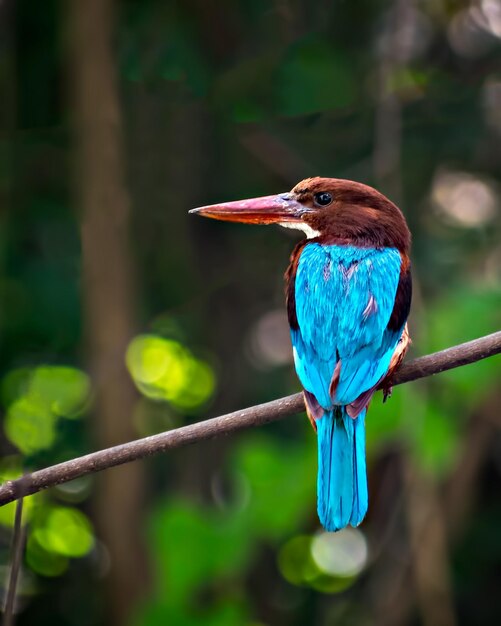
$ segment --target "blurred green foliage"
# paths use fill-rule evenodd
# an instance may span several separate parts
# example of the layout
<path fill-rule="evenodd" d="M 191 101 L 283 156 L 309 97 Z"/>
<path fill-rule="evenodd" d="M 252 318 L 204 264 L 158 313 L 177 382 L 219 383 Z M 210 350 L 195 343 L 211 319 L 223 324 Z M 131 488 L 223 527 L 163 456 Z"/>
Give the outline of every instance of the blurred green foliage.
<path fill-rule="evenodd" d="M 128 347 L 126 358 L 127 366 L 134 381 L 138 388 L 146 397 L 157 400 L 167 400 L 175 407 L 181 410 L 193 409 L 207 402 L 214 393 L 215 381 L 214 374 L 210 366 L 203 361 L 194 358 L 190 351 L 178 342 L 160 337 L 150 336 L 137 336 Z"/>
<path fill-rule="evenodd" d="M 73 419 L 80 416 L 89 400 L 90 384 L 88 376 L 83 372 L 74 368 L 57 366 L 43 366 L 34 368 L 22 368 L 10 371 L 2 382 L 2 398 L 6 407 L 5 432 L 10 441 L 27 455 L 50 447 L 55 441 L 57 421 L 60 417 Z"/>
<path fill-rule="evenodd" d="M 402 133 L 396 137 L 402 206 L 413 231 L 413 262 L 416 292 L 411 323 L 415 354 L 425 354 L 499 329 L 501 320 L 500 93 L 499 18 L 488 12 L 489 2 L 414 2 L 403 32 L 404 48 L 397 63 L 389 50 L 396 5 L 377 1 L 329 2 L 246 0 L 216 2 L 117 1 L 115 52 L 120 81 L 131 214 L 131 262 L 137 282 L 138 320 L 124 359 L 139 396 L 129 416 L 141 436 L 297 391 L 292 361 L 270 361 L 258 345 L 282 347 L 287 340 L 258 322 L 283 307 L 281 277 L 295 239 L 290 233 L 197 221 L 187 215 L 187 209 L 214 201 L 284 191 L 304 176 L 321 175 L 355 178 L 392 192 L 391 180 L 375 180 L 377 143 L 395 130 L 376 128 L 386 101 L 399 103 L 393 120 Z M 225 626 L 376 623 L 378 594 L 373 591 L 398 560 L 409 560 L 402 484 L 387 483 L 387 465 L 404 454 L 442 491 L 468 451 L 470 423 L 499 401 L 499 357 L 395 389 L 387 405 L 374 398 L 367 422 L 371 510 L 361 529 L 337 546 L 323 544 L 315 513 L 316 440 L 306 420 L 291 419 L 259 430 L 164 456 L 149 464 L 144 535 L 154 574 L 150 592 L 130 620 L 134 625 Z M 0 217 L 0 391 L 3 425 L 1 481 L 87 452 L 93 448 L 90 421 L 96 384 L 86 366 L 89 343 L 83 331 L 80 226 L 71 185 L 74 148 L 66 15 L 62 2 L 0 3 L 0 87 L 0 202 L 7 208 Z M 25 499 L 26 551 L 19 624 L 106 624 L 105 607 L 90 600 L 102 594 L 109 565 L 92 520 L 93 480 L 86 478 Z M 474 502 L 463 538 L 449 548 L 453 599 L 462 624 L 497 624 L 501 609 L 495 590 L 499 587 L 499 443 L 494 435 L 469 499 Z M 15 506 L 0 507 L 0 548 L 7 563 Z M 369 549 L 353 573 L 339 569 L 354 552 Z M 314 557 L 319 551 L 333 555 L 328 569 Z M 390 472 L 395 483 L 400 479 L 398 468 Z"/>

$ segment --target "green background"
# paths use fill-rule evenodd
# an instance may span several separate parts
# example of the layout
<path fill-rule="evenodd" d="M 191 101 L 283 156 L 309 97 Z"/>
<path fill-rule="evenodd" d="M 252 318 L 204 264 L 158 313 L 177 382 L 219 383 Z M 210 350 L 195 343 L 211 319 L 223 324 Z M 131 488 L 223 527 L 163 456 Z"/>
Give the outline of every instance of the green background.
<path fill-rule="evenodd" d="M 410 321 L 414 357 L 499 330 L 501 319 L 501 72 L 499 4 L 491 1 L 261 0 L 181 1 L 5 0 L 0 5 L 0 389 L 2 427 L 0 473 L 2 481 L 97 449 L 297 392 L 283 303 L 282 276 L 298 234 L 280 229 L 217 223 L 187 215 L 190 208 L 204 204 L 286 191 L 302 178 L 316 175 L 355 179 L 375 186 L 401 205 L 412 231 L 415 294 Z M 18 594 L 18 625 L 273 626 L 377 624 L 477 625 L 498 623 L 501 616 L 500 451 L 500 357 L 397 388 L 387 405 L 376 395 L 367 419 L 370 511 L 361 528 L 332 536 L 322 535 L 315 511 L 316 443 L 304 415 L 204 443 L 70 483 L 26 499 L 27 543 Z M 0 585 L 6 586 L 15 505 L 0 508 Z"/>

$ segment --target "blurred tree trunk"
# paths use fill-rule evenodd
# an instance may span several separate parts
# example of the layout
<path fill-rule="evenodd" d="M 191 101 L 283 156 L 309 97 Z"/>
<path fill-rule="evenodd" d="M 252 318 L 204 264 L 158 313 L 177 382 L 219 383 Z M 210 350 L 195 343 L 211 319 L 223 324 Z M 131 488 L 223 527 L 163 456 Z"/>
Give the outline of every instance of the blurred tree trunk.
<path fill-rule="evenodd" d="M 0 216 L 0 267 L 3 274 L 6 243 L 7 223 L 7 213 L 12 203 L 12 197 L 14 152 L 16 124 L 16 109 L 17 87 L 15 48 L 15 22 L 14 5 L 12 0 L 5 0 L 0 5 L 0 92 L 2 96 L 0 100 L 0 205 L 2 209 Z"/>
<path fill-rule="evenodd" d="M 450 579 L 450 562 L 446 533 L 445 514 L 438 495 L 438 487 L 433 479 L 427 479 L 422 469 L 413 462 L 406 449 L 401 451 L 401 461 L 404 471 L 404 502 L 406 511 L 409 546 L 405 548 L 398 562 L 389 550 L 383 559 L 382 566 L 385 570 L 391 570 L 392 575 L 383 574 L 384 583 L 380 579 L 376 584 L 377 591 L 376 611 L 378 623 L 401 625 L 408 622 L 415 594 L 422 621 L 426 626 L 452 626 L 456 625 Z M 402 160 L 402 127 L 403 107 L 398 93 L 392 85 L 392 79 L 406 65 L 405 38 L 414 18 L 413 0 L 395 0 L 387 17 L 386 29 L 382 33 L 379 72 L 379 96 L 376 112 L 373 163 L 374 176 L 378 187 L 401 207 L 403 199 Z M 414 311 L 420 299 L 419 278 L 414 267 L 413 273 L 414 293 Z M 412 575 L 412 582 L 407 581 L 409 571 Z M 416 333 L 416 329 L 411 326 L 411 335 Z"/>
<path fill-rule="evenodd" d="M 99 449 L 134 438 L 131 414 L 135 401 L 135 394 L 124 364 L 124 354 L 134 330 L 134 313 L 132 287 L 132 266 L 128 239 L 129 201 L 124 180 L 123 147 L 116 69 L 112 52 L 113 20 L 113 0 L 73 0 L 68 4 L 69 40 L 71 64 L 70 73 L 76 142 L 75 182 L 81 213 L 84 309 L 89 360 L 96 391 L 94 418 L 95 444 Z M 99 474 L 95 506 L 96 521 L 99 535 L 109 552 L 111 567 L 108 575 L 105 601 L 109 622 L 123 625 L 144 589 L 146 578 L 146 560 L 140 537 L 144 477 L 142 464 L 130 464 Z"/>
<path fill-rule="evenodd" d="M 410 534 L 410 549 L 415 587 L 423 626 L 454 626 L 456 622 L 452 598 L 452 587 L 450 579 L 450 563 L 444 507 L 440 499 L 439 489 L 434 478 L 427 475 L 411 458 L 407 457 L 405 463 L 406 508 Z"/>

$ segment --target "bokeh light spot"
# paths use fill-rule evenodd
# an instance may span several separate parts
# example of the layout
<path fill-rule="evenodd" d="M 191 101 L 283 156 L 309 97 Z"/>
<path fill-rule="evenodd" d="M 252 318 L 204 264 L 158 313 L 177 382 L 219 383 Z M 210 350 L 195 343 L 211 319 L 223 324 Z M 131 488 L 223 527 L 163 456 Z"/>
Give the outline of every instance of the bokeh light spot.
<path fill-rule="evenodd" d="M 496 16 L 486 1 L 485 12 L 478 7 L 472 6 L 458 11 L 452 18 L 449 23 L 447 30 L 448 39 L 452 49 L 459 55 L 468 58 L 473 59 L 478 58 L 486 54 L 492 49 L 496 42 L 495 37 L 495 32 L 498 27 Z"/>
<path fill-rule="evenodd" d="M 212 368 L 206 363 L 202 361 L 191 359 L 187 364 L 185 386 L 180 389 L 178 393 L 173 393 L 169 398 L 174 406 L 186 409 L 195 408 L 205 403 L 213 394 L 215 387 L 215 377 Z"/>
<path fill-rule="evenodd" d="M 26 367 L 14 369 L 7 373 L 2 380 L 1 387 L 1 392 L 3 405 L 7 407 L 21 397 L 27 394 L 32 374 L 32 368 Z"/>
<path fill-rule="evenodd" d="M 497 0 L 480 0 L 477 6 L 471 8 L 472 19 L 482 28 L 489 33 L 498 38 L 501 38 L 501 3 Z"/>
<path fill-rule="evenodd" d="M 5 431 L 8 438 L 13 443 L 24 453 L 30 454 L 43 449 L 49 448 L 53 443 L 55 439 L 55 419 L 53 414 L 44 406 L 32 401 L 30 397 L 24 397 L 13 403 L 8 409 L 4 425 Z"/>
<path fill-rule="evenodd" d="M 292 349 L 289 328 L 285 311 L 280 309 L 270 311 L 260 317 L 252 329 L 249 338 L 249 356 L 253 363 L 260 369 L 269 369 L 278 366 L 292 363 Z"/>
<path fill-rule="evenodd" d="M 144 335 L 134 338 L 128 348 L 126 356 L 126 363 L 134 379 L 141 383 L 147 384 L 154 383 L 160 379 L 165 373 L 169 371 L 170 375 L 175 377 L 179 375 L 178 367 L 179 355 L 178 344 L 166 340 L 152 335 Z"/>
<path fill-rule="evenodd" d="M 19 368 L 8 373 L 2 381 L 2 398 L 7 407 L 4 427 L 7 436 L 23 453 L 30 454 L 51 447 L 55 440 L 57 419 L 61 417 L 73 418 L 80 416 L 87 406 L 90 398 L 90 379 L 85 373 L 75 368 L 63 366 L 41 366 L 34 368 Z"/>
<path fill-rule="evenodd" d="M 44 366 L 34 369 L 28 392 L 30 396 L 41 404 L 45 404 L 54 414 L 63 417 L 75 417 L 79 415 L 87 403 L 90 393 L 90 379 L 85 373 L 75 368 L 63 366 Z"/>
<path fill-rule="evenodd" d="M 40 545 L 44 550 L 62 555 L 68 557 L 82 557 L 90 551 L 94 544 L 94 537 L 91 524 L 87 517 L 80 511 L 76 509 L 68 507 L 58 507 L 50 510 L 44 524 L 40 527 L 35 529 L 33 534 Z"/>
<path fill-rule="evenodd" d="M 49 577 L 55 577 L 59 576 L 65 572 L 68 566 L 68 559 L 59 554 L 45 550 L 39 543 L 33 533 L 28 539 L 26 549 L 26 561 L 29 567 L 38 574 Z"/>
<path fill-rule="evenodd" d="M 353 528 L 346 528 L 335 533 L 322 532 L 315 537 L 311 543 L 311 553 L 314 561 L 320 570 L 332 576 L 349 577 L 355 576 L 361 572 L 367 563 L 368 553 L 368 546 L 364 535 L 360 530 Z"/>
<path fill-rule="evenodd" d="M 298 585 L 305 583 L 306 581 L 315 577 L 317 570 L 314 563 L 311 558 L 311 536 L 300 535 L 288 541 L 281 549 L 278 556 L 278 562 L 279 568 L 284 578 L 289 582 L 293 584 Z"/>
<path fill-rule="evenodd" d="M 189 350 L 179 342 L 153 335 L 141 335 L 133 339 L 128 348 L 126 356 L 126 363 L 129 371 L 137 387 L 142 394 L 151 399 L 168 401 L 175 407 L 182 409 L 192 409 L 204 404 L 213 395 L 215 387 L 215 376 L 211 367 L 205 362 L 195 358 Z"/>
<path fill-rule="evenodd" d="M 432 199 L 438 212 L 457 225 L 465 227 L 479 227 L 491 221 L 496 215 L 498 208 L 498 200 L 496 191 L 493 184 L 483 178 L 481 179 L 467 172 L 461 172 L 441 171 L 435 177 L 432 190 Z"/>

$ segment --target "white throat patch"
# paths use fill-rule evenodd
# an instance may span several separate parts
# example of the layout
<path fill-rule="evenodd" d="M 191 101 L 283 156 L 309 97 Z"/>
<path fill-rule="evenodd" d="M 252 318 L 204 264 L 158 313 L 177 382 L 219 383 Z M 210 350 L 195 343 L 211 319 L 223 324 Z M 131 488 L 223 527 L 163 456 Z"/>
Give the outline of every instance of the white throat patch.
<path fill-rule="evenodd" d="M 278 224 L 285 228 L 299 230 L 303 232 L 308 239 L 314 238 L 320 236 L 320 232 L 315 230 L 308 225 L 304 222 L 284 222 Z"/>

